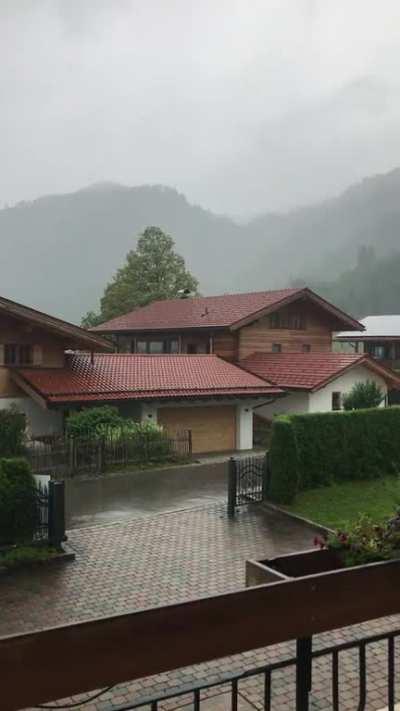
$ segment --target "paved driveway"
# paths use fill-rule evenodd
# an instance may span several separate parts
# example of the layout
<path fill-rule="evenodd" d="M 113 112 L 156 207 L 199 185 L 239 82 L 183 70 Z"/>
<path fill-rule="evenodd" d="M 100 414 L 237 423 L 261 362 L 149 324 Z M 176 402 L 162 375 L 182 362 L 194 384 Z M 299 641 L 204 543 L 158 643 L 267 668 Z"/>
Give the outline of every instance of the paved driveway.
<path fill-rule="evenodd" d="M 235 521 L 227 519 L 224 506 L 212 505 L 179 512 L 149 516 L 124 522 L 71 530 L 69 541 L 76 552 L 76 561 L 58 566 L 11 574 L 0 582 L 0 634 L 6 635 L 95 617 L 184 600 L 191 597 L 237 590 L 244 586 L 245 559 L 260 558 L 310 547 L 314 534 L 312 529 L 275 512 L 265 512 L 259 507 L 242 510 Z M 180 670 L 118 686 L 104 697 L 81 708 L 87 711 L 102 711 L 128 701 L 163 692 L 194 681 L 223 673 L 257 666 L 293 654 L 293 645 L 288 643 Z M 293 679 L 289 673 L 281 676 L 274 688 L 274 709 L 289 709 L 293 696 Z M 330 709 L 328 670 L 323 668 L 314 674 L 315 708 Z M 360 635 L 360 630 L 371 632 L 391 624 L 388 620 L 322 636 L 324 643 Z M 261 685 L 248 683 L 243 688 L 244 698 L 257 708 L 261 707 Z M 368 707 L 376 709 L 384 706 L 385 698 L 379 688 L 383 673 L 377 656 L 374 667 L 377 677 L 373 676 L 377 705 Z M 353 688 L 357 678 L 356 664 L 345 662 L 346 692 Z M 170 701 L 164 708 L 174 708 Z"/>

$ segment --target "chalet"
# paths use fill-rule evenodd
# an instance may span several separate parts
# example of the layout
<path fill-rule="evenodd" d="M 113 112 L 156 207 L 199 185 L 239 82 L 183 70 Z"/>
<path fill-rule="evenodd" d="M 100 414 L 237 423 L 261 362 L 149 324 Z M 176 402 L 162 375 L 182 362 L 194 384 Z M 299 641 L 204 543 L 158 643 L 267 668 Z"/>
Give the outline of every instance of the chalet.
<path fill-rule="evenodd" d="M 183 298 L 165 301 L 157 301 L 95 327 L 91 331 L 112 338 L 118 352 L 144 354 L 178 353 L 193 354 L 213 353 L 228 360 L 236 362 L 255 352 L 330 352 L 332 348 L 332 332 L 345 329 L 352 331 L 363 330 L 360 323 L 307 288 L 281 290 L 206 297 Z"/>
<path fill-rule="evenodd" d="M 35 395 L 34 397 L 18 384 L 18 373 L 21 368 L 29 368 L 38 372 L 44 370 L 54 373 L 63 372 L 66 362 L 66 351 L 71 350 L 84 349 L 90 353 L 110 350 L 110 343 L 97 335 L 59 319 L 2 297 L 0 297 L 0 410 L 13 405 L 27 415 L 30 432 L 34 435 L 53 434 L 62 428 L 62 411 L 43 408 Z"/>
<path fill-rule="evenodd" d="M 369 354 L 373 358 L 391 367 L 391 368 L 400 370 L 400 315 L 376 315 L 363 318 L 360 322 L 364 329 L 357 331 L 342 331 L 334 335 L 335 342 L 349 352 Z"/>

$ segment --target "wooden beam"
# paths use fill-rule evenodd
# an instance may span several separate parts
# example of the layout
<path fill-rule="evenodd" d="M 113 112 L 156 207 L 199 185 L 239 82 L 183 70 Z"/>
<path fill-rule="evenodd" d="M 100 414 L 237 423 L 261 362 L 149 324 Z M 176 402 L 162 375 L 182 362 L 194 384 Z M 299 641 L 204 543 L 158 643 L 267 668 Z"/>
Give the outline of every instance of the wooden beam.
<path fill-rule="evenodd" d="M 61 627 L 0 639 L 1 711 L 11 711 L 119 683 L 285 641 L 400 612 L 400 563 L 392 561 L 270 584 L 223 595 Z"/>

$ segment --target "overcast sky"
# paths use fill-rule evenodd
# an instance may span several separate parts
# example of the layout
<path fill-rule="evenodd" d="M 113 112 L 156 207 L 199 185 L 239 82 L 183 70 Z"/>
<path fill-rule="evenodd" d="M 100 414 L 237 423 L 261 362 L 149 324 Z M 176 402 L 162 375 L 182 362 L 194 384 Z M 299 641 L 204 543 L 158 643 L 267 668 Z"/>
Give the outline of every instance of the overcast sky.
<path fill-rule="evenodd" d="M 400 0 L 155 0 L 0 0 L 0 205 L 55 192 L 70 192 L 95 181 L 110 180 L 130 185 L 158 183 L 174 186 L 192 201 L 214 210 L 238 215 L 286 208 L 332 195 L 365 176 L 400 166 L 400 79 Z"/>

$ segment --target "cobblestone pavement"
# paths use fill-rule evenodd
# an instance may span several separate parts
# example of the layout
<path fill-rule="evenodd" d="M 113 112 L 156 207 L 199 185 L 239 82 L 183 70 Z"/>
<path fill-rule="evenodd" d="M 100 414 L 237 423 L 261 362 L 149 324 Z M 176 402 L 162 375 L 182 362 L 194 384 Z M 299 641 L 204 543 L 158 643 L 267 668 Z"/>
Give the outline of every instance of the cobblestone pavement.
<path fill-rule="evenodd" d="M 237 590 L 244 586 L 245 559 L 261 558 L 310 547 L 314 534 L 313 530 L 276 512 L 265 512 L 260 506 L 242 510 L 234 521 L 227 519 L 223 505 L 213 505 L 188 510 L 70 531 L 68 541 L 76 553 L 76 561 L 52 567 L 10 574 L 0 583 L 0 635 L 45 628 L 54 625 L 184 600 L 193 597 Z M 239 672 L 294 655 L 293 643 L 274 646 L 120 685 L 92 703 L 79 707 L 88 711 L 103 711 L 158 694 L 170 693 L 183 685 L 207 679 L 211 681 L 223 673 Z M 381 644 L 369 652 L 369 691 L 367 708 L 376 710 L 385 706 L 384 673 L 388 661 Z M 388 618 L 319 636 L 315 640 L 316 646 L 331 644 L 394 628 L 399 620 Z M 357 661 L 351 652 L 342 655 L 341 666 L 342 709 L 354 710 L 358 680 Z M 312 709 L 325 710 L 331 709 L 328 661 L 321 659 L 314 664 Z M 292 709 L 294 688 L 292 670 L 286 670 L 273 674 L 273 709 Z M 239 708 L 262 708 L 262 678 L 256 677 L 239 683 Z M 229 706 L 229 697 L 224 686 L 205 694 L 204 711 L 222 711 Z M 193 699 L 187 697 L 161 702 L 160 708 L 169 711 L 185 704 L 190 708 Z M 68 703 L 85 699 L 85 697 L 69 699 Z"/>

